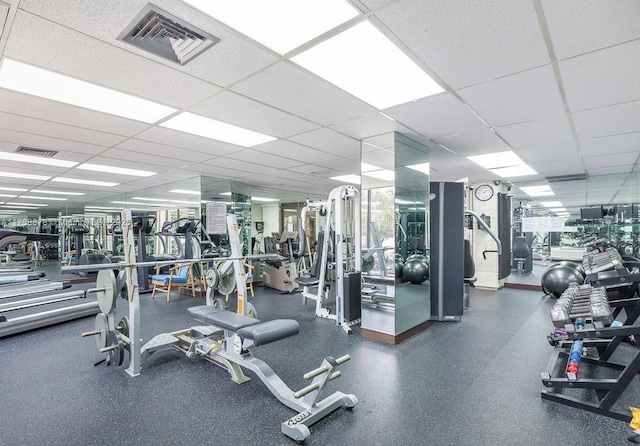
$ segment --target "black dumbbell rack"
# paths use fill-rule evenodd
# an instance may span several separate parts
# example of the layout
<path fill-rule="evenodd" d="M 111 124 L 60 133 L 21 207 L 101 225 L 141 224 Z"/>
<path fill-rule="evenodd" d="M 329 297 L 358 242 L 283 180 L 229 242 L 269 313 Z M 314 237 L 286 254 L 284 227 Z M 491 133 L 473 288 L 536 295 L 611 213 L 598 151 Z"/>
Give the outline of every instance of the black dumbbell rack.
<path fill-rule="evenodd" d="M 640 326 L 632 325 L 640 314 L 640 298 L 620 301 L 609 301 L 610 305 L 615 306 L 614 314 L 618 315 L 622 310 L 626 311 L 627 317 L 623 326 L 617 327 L 606 327 L 600 322 L 589 323 L 584 328 L 578 329 L 572 324 L 565 326 L 566 334 L 549 335 L 548 339 L 555 347 L 545 371 L 541 373 L 542 383 L 546 388 L 541 391 L 541 398 L 565 405 L 627 422 L 631 420 L 631 415 L 627 412 L 616 411 L 613 407 L 635 377 L 640 371 L 640 350 L 636 349 L 635 354 L 626 364 L 611 361 L 611 356 L 624 340 L 632 336 L 640 336 Z M 577 376 L 567 376 L 566 369 L 572 345 L 575 340 L 583 340 L 583 344 L 592 354 L 582 356 L 581 363 L 620 371 L 616 378 L 589 378 L 590 373 L 582 368 Z M 563 389 L 581 389 L 592 390 L 596 397 L 597 402 L 563 393 Z"/>

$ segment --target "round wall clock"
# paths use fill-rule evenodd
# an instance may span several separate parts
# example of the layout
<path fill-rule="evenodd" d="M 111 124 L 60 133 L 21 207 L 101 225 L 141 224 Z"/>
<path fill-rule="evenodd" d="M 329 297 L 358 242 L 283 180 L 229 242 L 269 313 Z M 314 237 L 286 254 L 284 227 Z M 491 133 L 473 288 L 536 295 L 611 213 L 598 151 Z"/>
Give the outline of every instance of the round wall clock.
<path fill-rule="evenodd" d="M 493 196 L 494 192 L 493 188 L 489 185 L 480 185 L 482 186 L 478 186 L 475 190 L 475 195 L 478 200 L 482 201 L 486 201 L 490 200 Z"/>

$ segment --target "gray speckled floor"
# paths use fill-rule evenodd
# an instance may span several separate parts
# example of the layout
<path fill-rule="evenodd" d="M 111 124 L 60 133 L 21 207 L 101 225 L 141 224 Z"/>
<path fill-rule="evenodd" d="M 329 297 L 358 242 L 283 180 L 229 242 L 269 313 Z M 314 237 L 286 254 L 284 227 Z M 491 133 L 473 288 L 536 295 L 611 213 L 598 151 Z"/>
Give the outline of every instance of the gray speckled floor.
<path fill-rule="evenodd" d="M 471 306 L 460 323 L 436 323 L 426 331 L 394 347 L 365 340 L 357 333 L 348 337 L 330 321 L 314 318 L 312 304 L 302 307 L 300 295 L 284 295 L 259 287 L 253 300 L 262 320 L 293 317 L 301 323 L 300 335 L 254 349 L 255 356 L 265 359 L 293 389 L 305 385 L 301 374 L 319 365 L 323 356 L 350 353 L 353 359 L 341 367 L 343 376 L 329 386 L 356 395 L 361 403 L 351 412 L 339 411 L 314 426 L 308 445 L 623 445 L 630 432 L 627 424 L 540 400 L 540 375 L 552 351 L 545 338 L 552 328 L 548 315 L 552 302 L 535 292 L 506 289 L 496 293 L 474 289 Z M 130 378 L 123 369 L 92 366 L 100 357 L 93 340 L 78 336 L 93 327 L 92 317 L 0 340 L 0 445 L 206 445 L 287 445 L 295 444 L 280 432 L 280 423 L 294 413 L 277 401 L 257 378 L 241 386 L 232 382 L 225 371 L 206 362 L 192 362 L 174 350 L 152 357 L 140 377 Z M 152 301 L 149 295 L 141 296 L 144 340 L 158 333 L 195 325 L 184 310 L 189 306 L 202 303 L 203 299 L 174 295 L 168 305 L 162 296 Z M 624 402 L 640 402 L 636 382 Z M 116 312 L 126 314 L 126 306 L 122 300 Z"/>

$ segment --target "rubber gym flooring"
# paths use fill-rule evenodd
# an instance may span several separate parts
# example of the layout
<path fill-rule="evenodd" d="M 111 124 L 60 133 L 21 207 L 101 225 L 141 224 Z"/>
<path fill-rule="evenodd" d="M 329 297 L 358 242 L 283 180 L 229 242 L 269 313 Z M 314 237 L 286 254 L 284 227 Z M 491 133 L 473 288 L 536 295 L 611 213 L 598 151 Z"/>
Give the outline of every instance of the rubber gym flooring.
<path fill-rule="evenodd" d="M 536 292 L 506 289 L 496 292 L 474 290 L 470 308 L 459 323 L 434 323 L 428 330 L 394 347 L 363 339 L 360 334 L 346 335 L 330 321 L 314 317 L 311 302 L 303 307 L 300 295 L 286 295 L 259 287 L 253 300 L 261 319 L 294 318 L 301 323 L 300 335 L 253 349 L 254 355 L 266 361 L 294 389 L 304 387 L 303 373 L 318 366 L 324 356 L 350 354 L 353 359 L 340 367 L 344 375 L 330 384 L 328 388 L 355 394 L 360 402 L 353 411 L 338 411 L 314 426 L 307 445 L 623 445 L 631 432 L 627 424 L 539 399 L 542 372 L 552 351 L 545 337 L 553 329 L 548 315 L 553 302 Z M 139 377 L 131 378 L 120 368 L 92 365 L 102 357 L 91 338 L 80 338 L 80 332 L 93 330 L 93 318 L 87 318 L 0 339 L 0 445 L 290 445 L 295 443 L 280 433 L 280 423 L 293 415 L 256 377 L 244 385 L 233 384 L 226 371 L 204 361 L 194 362 L 172 349 L 152 357 Z M 142 336 L 146 340 L 156 334 L 199 324 L 189 318 L 186 308 L 204 301 L 174 294 L 167 305 L 162 294 L 153 301 L 148 294 L 141 296 Z M 617 407 L 640 402 L 636 381 Z M 118 317 L 127 313 L 126 301 L 118 301 Z"/>

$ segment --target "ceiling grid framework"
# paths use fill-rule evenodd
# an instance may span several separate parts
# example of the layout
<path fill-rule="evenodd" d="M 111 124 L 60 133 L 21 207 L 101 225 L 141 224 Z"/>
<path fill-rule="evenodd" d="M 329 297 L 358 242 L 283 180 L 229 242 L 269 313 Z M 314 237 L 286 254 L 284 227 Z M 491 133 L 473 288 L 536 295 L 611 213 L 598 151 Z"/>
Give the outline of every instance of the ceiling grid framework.
<path fill-rule="evenodd" d="M 9 58 L 176 108 L 175 116 L 185 111 L 275 137 L 274 141 L 252 147 L 244 147 L 158 126 L 162 121 L 148 124 L 0 88 L 0 152 L 12 152 L 21 145 L 57 150 L 59 159 L 149 170 L 158 174 L 147 178 L 7 162 L 0 169 L 51 176 L 59 175 L 118 182 L 112 189 L 0 177 L 0 187 L 42 188 L 85 191 L 88 195 L 70 198 L 68 203 L 99 202 L 104 205 L 109 196 L 154 187 L 202 175 L 270 187 L 275 195 L 291 197 L 290 192 L 326 194 L 337 183 L 328 177 L 359 172 L 360 140 L 394 130 L 430 142 L 433 180 L 454 181 L 466 175 L 472 182 L 493 181 L 501 178 L 468 160 L 467 156 L 512 150 L 538 173 L 533 176 L 502 178 L 516 185 L 543 184 L 547 176 L 588 174 L 587 182 L 552 183 L 557 199 L 573 211 L 596 197 L 604 204 L 630 196 L 619 191 L 638 170 L 640 143 L 640 1 L 602 2 L 598 0 L 488 0 L 478 3 L 459 0 L 359 0 L 350 2 L 357 12 L 352 19 L 281 55 L 216 19 L 179 0 L 153 0 L 153 5 L 222 40 L 183 67 L 118 41 L 117 36 L 146 5 L 147 0 L 115 0 L 107 2 L 19 0 L 10 3 L 0 0 L 0 61 Z M 443 86 L 445 92 L 379 110 L 296 64 L 291 58 L 364 20 L 370 22 Z M 514 188 L 516 198 L 528 197 Z"/>

